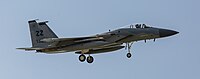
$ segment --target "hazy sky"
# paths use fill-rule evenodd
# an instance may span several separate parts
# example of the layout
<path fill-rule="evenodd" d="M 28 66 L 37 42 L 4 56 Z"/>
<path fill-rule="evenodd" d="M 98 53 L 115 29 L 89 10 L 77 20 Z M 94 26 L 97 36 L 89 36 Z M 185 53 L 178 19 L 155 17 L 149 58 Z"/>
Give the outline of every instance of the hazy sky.
<path fill-rule="evenodd" d="M 97 1 L 91 0 L 0 0 L 0 34 L 1 38 L 0 45 L 1 43 L 0 62 L 0 79 L 81 79 L 86 79 L 90 78 L 97 79 L 101 79 L 105 78 L 110 79 L 200 79 L 200 54 L 199 50 L 200 28 L 199 20 L 200 16 L 200 0 L 101 0 Z M 27 20 L 38 19 L 42 20 L 50 20 L 48 24 L 59 37 L 85 36 L 104 32 L 132 23 L 144 23 L 158 27 L 176 30 L 181 32 L 177 35 L 161 39 L 157 39 L 154 43 L 152 39 L 146 43 L 143 41 L 134 43 L 132 50 L 133 57 L 127 60 L 126 56 L 127 50 L 123 49 L 113 52 L 105 54 L 93 55 L 95 59 L 93 64 L 83 63 L 79 63 L 78 56 L 72 52 L 61 54 L 47 55 L 49 54 L 40 54 L 33 52 L 27 52 L 14 49 L 20 47 L 31 47 L 29 31 Z"/>

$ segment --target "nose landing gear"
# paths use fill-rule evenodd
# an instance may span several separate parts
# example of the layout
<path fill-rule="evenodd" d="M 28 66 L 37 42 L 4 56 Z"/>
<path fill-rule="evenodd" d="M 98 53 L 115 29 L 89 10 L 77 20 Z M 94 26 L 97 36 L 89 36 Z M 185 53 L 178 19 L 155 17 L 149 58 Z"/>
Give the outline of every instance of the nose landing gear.
<path fill-rule="evenodd" d="M 127 58 L 131 58 L 132 54 L 131 56 L 131 47 L 133 43 L 133 42 L 129 43 L 126 43 L 126 45 L 125 49 L 129 48 L 128 49 L 128 53 L 126 54 Z"/>

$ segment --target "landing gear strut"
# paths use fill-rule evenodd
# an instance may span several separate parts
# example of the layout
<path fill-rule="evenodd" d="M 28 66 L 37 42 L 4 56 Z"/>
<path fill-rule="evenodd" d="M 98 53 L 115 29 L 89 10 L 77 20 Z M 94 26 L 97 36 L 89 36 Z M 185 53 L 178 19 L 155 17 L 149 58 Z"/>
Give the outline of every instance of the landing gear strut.
<path fill-rule="evenodd" d="M 128 49 L 128 52 L 126 56 L 128 57 L 126 58 L 131 58 L 132 54 L 131 56 L 131 47 L 133 43 L 133 42 L 129 43 L 126 43 L 126 48 L 125 49 L 129 48 Z"/>

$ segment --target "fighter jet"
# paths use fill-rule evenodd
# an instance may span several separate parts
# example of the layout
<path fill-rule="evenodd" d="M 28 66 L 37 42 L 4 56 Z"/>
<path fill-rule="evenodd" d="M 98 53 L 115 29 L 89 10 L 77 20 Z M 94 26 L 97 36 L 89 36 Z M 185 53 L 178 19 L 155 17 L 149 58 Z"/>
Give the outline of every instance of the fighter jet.
<path fill-rule="evenodd" d="M 110 52 L 118 50 L 124 48 L 128 50 L 127 57 L 127 58 L 131 58 L 131 47 L 133 43 L 139 41 L 144 40 L 144 41 L 152 39 L 155 41 L 155 39 L 160 38 L 171 36 L 176 34 L 180 32 L 178 32 L 173 30 L 158 28 L 152 27 L 148 25 L 140 23 L 138 23 L 130 24 L 125 27 L 121 28 L 111 31 L 110 30 L 107 32 L 94 35 L 90 36 L 83 37 L 65 38 L 58 38 L 58 36 L 48 27 L 47 22 L 49 21 L 39 22 L 35 20 L 28 21 L 31 37 L 32 43 L 32 47 L 24 48 L 18 48 L 16 49 L 21 49 L 27 51 L 35 51 L 38 53 L 54 54 L 61 53 L 71 52 L 75 52 L 75 54 L 80 54 L 78 58 L 80 62 L 84 62 L 85 60 L 89 63 L 92 63 L 95 59 L 90 55 L 95 54 Z M 88 55 L 86 59 L 86 54 Z"/>

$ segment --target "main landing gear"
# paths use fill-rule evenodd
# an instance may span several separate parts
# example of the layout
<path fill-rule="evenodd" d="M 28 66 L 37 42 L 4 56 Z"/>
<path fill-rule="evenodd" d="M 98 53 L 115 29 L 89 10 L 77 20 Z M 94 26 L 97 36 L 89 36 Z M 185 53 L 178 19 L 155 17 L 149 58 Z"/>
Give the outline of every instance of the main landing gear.
<path fill-rule="evenodd" d="M 131 58 L 132 54 L 131 56 L 131 47 L 133 43 L 133 42 L 129 43 L 126 43 L 126 45 L 125 49 L 128 49 L 128 52 L 126 56 L 128 57 L 126 58 Z"/>
<path fill-rule="evenodd" d="M 88 56 L 86 60 L 86 57 L 84 54 L 81 54 L 79 57 L 79 61 L 81 62 L 85 62 L 83 61 L 87 60 L 88 63 L 92 63 L 94 60 L 94 59 L 91 55 L 90 57 L 90 53 L 89 56 Z"/>

